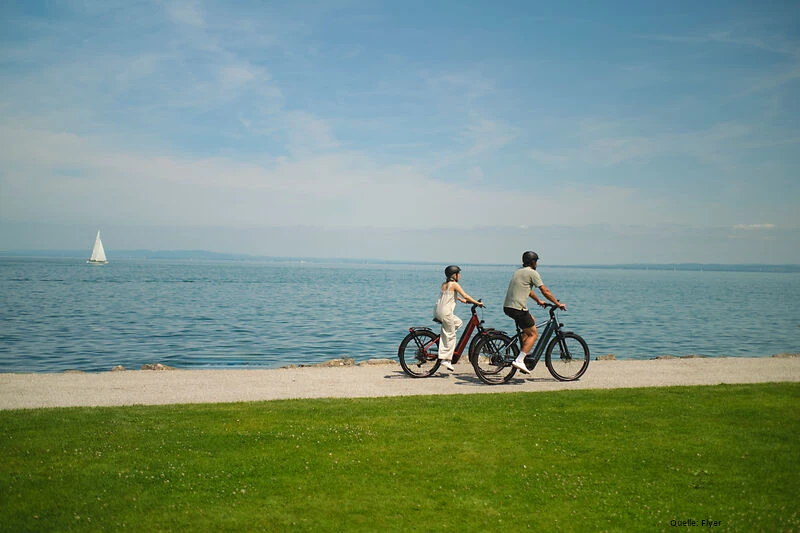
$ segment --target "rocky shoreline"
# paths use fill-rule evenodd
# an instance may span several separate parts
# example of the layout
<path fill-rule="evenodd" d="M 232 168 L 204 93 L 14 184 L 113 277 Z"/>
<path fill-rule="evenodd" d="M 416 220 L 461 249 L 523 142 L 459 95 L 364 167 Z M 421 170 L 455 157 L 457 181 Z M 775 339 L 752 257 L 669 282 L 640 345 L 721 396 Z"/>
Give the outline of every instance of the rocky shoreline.
<path fill-rule="evenodd" d="M 328 360 L 318 363 L 297 365 L 293 364 L 278 367 L 282 369 L 287 368 L 328 368 L 362 366 L 385 366 L 400 365 L 396 359 L 382 358 L 373 359 L 357 362 L 352 358 L 346 357 Z M 647 360 L 697 359 L 709 359 L 709 356 L 694 354 L 679 356 L 665 354 L 653 357 Z M 147 363 L 140 366 L 139 370 L 145 371 L 150 370 L 155 371 L 178 370 L 180 368 L 157 363 Z M 769 356 L 772 358 L 787 358 L 800 357 L 800 353 L 780 353 Z M 618 360 L 614 354 L 595 357 L 593 360 L 598 361 L 614 361 Z M 127 369 L 122 365 L 118 365 L 111 368 L 110 372 L 134 371 L 134 369 Z M 85 373 L 85 371 L 77 369 L 63 370 L 63 373 Z"/>

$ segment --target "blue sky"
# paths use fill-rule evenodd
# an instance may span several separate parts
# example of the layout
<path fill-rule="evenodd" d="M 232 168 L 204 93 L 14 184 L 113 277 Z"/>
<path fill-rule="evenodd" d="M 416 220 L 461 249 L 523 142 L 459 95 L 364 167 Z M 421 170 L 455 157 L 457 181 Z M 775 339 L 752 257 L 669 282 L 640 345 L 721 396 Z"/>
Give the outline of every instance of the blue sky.
<path fill-rule="evenodd" d="M 90 248 L 94 228 L 102 228 L 110 257 L 114 248 L 193 249 L 275 255 L 514 263 L 526 248 L 562 264 L 644 262 L 800 263 L 800 155 L 800 26 L 794 2 L 480 2 L 201 2 L 148 1 L 3 2 L 0 6 L 0 249 Z"/>

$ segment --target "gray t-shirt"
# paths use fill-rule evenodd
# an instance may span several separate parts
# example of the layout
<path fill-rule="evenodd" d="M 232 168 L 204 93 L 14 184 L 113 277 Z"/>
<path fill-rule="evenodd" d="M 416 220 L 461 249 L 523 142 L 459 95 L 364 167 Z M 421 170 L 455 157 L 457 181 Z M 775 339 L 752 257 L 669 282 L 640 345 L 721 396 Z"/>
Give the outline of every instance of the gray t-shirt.
<path fill-rule="evenodd" d="M 503 306 L 515 309 L 524 310 L 528 310 L 527 306 L 527 302 L 530 292 L 533 287 L 539 288 L 544 284 L 539 273 L 535 270 L 529 267 L 522 267 L 514 272 L 510 281 Z"/>

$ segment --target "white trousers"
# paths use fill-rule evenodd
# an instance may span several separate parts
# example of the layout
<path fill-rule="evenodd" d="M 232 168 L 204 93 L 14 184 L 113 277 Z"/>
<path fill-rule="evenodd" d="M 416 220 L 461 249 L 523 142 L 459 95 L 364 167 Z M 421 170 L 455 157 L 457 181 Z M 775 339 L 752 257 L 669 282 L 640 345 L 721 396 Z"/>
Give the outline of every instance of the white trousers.
<path fill-rule="evenodd" d="M 442 324 L 439 346 L 438 359 L 451 361 L 453 356 L 454 350 L 456 346 L 456 330 L 461 327 L 463 322 L 459 317 L 454 314 L 449 314 L 438 317 Z"/>

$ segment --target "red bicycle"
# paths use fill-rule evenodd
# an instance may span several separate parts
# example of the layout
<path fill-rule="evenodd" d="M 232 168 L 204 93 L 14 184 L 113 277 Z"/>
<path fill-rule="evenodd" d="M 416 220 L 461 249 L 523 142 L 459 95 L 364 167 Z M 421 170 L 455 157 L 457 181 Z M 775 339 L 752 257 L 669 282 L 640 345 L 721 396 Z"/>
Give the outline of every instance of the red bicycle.
<path fill-rule="evenodd" d="M 409 332 L 400 344 L 398 352 L 399 361 L 404 371 L 411 377 L 418 378 L 431 376 L 439 369 L 441 362 L 438 358 L 438 346 L 440 335 L 435 333 L 430 327 L 410 327 Z M 499 338 L 505 341 L 510 339 L 505 333 L 489 328 L 483 328 L 484 320 L 479 318 L 476 311 L 477 305 L 471 305 L 471 316 L 462 333 L 455 348 L 452 360 L 453 364 L 457 363 L 469 343 L 468 353 L 471 361 L 475 358 L 478 342 L 485 338 Z M 472 336 L 477 329 L 477 335 Z"/>

